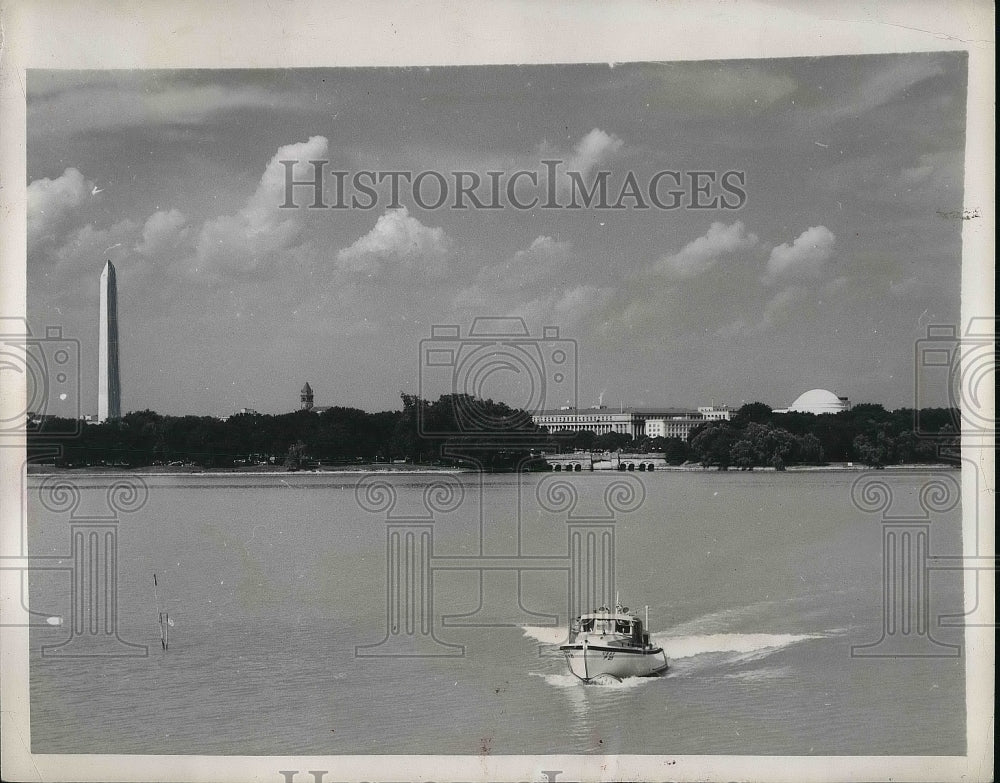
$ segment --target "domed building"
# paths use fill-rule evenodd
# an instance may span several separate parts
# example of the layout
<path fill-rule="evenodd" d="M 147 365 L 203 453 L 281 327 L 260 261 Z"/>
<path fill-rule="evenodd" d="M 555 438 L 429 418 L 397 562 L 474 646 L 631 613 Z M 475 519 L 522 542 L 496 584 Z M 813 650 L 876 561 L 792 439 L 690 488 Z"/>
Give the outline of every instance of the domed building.
<path fill-rule="evenodd" d="M 833 414 L 850 409 L 849 399 L 845 397 L 840 397 L 830 391 L 823 389 L 812 389 L 800 395 L 788 408 L 774 411 L 776 413 L 787 413 L 796 412 L 818 414 Z"/>

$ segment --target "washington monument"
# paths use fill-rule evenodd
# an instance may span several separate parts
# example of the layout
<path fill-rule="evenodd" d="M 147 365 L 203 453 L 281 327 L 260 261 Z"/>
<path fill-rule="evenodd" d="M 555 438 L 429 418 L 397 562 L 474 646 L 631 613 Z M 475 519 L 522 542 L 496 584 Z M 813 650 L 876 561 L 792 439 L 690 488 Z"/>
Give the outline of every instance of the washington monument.
<path fill-rule="evenodd" d="M 118 345 L 117 288 L 115 268 L 109 259 L 104 267 L 100 280 L 99 370 L 98 407 L 98 421 L 104 421 L 110 418 L 119 418 L 121 414 L 120 403 L 120 382 Z"/>

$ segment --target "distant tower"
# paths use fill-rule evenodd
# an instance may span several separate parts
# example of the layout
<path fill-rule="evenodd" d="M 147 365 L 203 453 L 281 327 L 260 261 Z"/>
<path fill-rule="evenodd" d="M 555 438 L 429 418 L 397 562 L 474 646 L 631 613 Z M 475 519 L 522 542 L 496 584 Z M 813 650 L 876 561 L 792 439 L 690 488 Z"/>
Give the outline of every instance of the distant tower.
<path fill-rule="evenodd" d="M 300 408 L 303 410 L 312 410 L 314 403 L 314 396 L 313 391 L 308 382 L 306 382 L 300 393 Z"/>
<path fill-rule="evenodd" d="M 119 360 L 119 338 L 117 308 L 117 288 L 115 268 L 109 259 L 104 267 L 100 280 L 99 368 L 98 409 L 98 421 L 104 421 L 110 418 L 119 418 L 121 414 Z"/>

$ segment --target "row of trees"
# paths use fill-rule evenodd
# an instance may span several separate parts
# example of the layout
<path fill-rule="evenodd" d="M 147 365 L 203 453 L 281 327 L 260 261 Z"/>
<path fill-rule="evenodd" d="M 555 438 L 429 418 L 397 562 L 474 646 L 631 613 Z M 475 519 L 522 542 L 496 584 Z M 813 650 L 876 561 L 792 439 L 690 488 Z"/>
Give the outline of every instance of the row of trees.
<path fill-rule="evenodd" d="M 29 423 L 28 444 L 29 458 L 68 467 L 105 465 L 109 466 L 192 465 L 213 468 L 268 464 L 283 465 L 291 469 L 306 468 L 321 464 L 404 461 L 420 463 L 475 464 L 490 470 L 512 469 L 530 462 L 531 453 L 545 448 L 549 436 L 533 424 L 530 415 L 489 400 L 480 400 L 467 395 L 446 395 L 431 403 L 404 393 L 402 410 L 370 413 L 355 408 L 335 407 L 319 413 L 304 410 L 278 415 L 249 413 L 234 415 L 224 420 L 212 417 L 161 415 L 149 410 L 127 413 L 122 418 L 82 427 L 74 420 L 44 417 Z"/>
<path fill-rule="evenodd" d="M 769 406 L 759 402 L 744 405 L 730 422 L 711 422 L 696 428 L 689 435 L 688 445 L 692 456 L 704 465 L 748 470 L 765 465 L 781 470 L 790 465 L 853 461 L 878 468 L 891 464 L 957 461 L 957 433 L 958 411 L 954 409 L 901 409 L 890 412 L 878 404 L 860 404 L 848 411 L 825 415 L 798 413 L 774 413 Z"/>
<path fill-rule="evenodd" d="M 80 428 L 76 420 L 40 417 L 29 424 L 28 443 L 30 458 L 69 467 L 103 465 L 127 467 L 189 463 L 205 467 L 228 467 L 268 463 L 295 469 L 320 464 L 397 461 L 478 466 L 491 471 L 543 467 L 536 455 L 544 451 L 622 451 L 663 453 L 668 463 L 700 462 L 704 466 L 745 469 L 849 461 L 880 467 L 891 464 L 938 461 L 955 458 L 957 410 L 949 409 L 886 411 L 881 405 L 859 405 L 835 415 L 777 414 L 761 402 L 742 406 L 731 421 L 710 421 L 691 430 L 688 439 L 634 437 L 617 433 L 565 432 L 550 434 L 534 425 L 529 414 L 500 403 L 459 394 L 445 395 L 433 402 L 403 393 L 402 410 L 373 413 L 339 406 L 318 413 L 303 411 L 279 415 L 241 414 L 222 420 L 213 417 L 165 416 L 146 410 L 128 413 L 122 418 Z"/>
<path fill-rule="evenodd" d="M 727 469 L 732 466 L 744 470 L 766 466 L 781 470 L 790 465 L 799 464 L 819 464 L 823 462 L 823 450 L 819 440 L 814 434 L 796 435 L 783 428 L 764 423 L 750 422 L 744 428 L 725 422 L 714 422 L 698 430 L 690 440 L 690 449 L 702 465 Z"/>
<path fill-rule="evenodd" d="M 599 435 L 586 431 L 557 433 L 551 437 L 562 451 L 583 450 L 604 451 L 661 452 L 670 465 L 696 461 L 707 467 L 751 469 L 758 467 L 783 468 L 790 465 L 853 461 L 876 467 L 894 464 L 951 461 L 956 459 L 958 411 L 954 409 L 888 410 L 878 404 L 859 404 L 849 411 L 828 415 L 801 413 L 776 413 L 764 403 L 756 402 L 742 406 L 731 421 L 710 421 L 691 430 L 687 439 L 638 437 L 616 433 Z"/>

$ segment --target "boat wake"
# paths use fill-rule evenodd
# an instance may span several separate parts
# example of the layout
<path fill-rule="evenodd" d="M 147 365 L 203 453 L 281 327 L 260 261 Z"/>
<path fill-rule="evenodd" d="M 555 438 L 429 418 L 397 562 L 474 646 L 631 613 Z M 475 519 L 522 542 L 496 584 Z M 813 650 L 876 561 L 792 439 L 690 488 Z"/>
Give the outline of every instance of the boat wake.
<path fill-rule="evenodd" d="M 557 646 L 566 641 L 568 637 L 568 633 L 566 627 L 520 626 L 525 637 L 531 638 L 545 645 Z"/>
<path fill-rule="evenodd" d="M 830 633 L 814 634 L 721 633 L 677 635 L 674 630 L 652 634 L 652 639 L 663 648 L 669 659 L 674 660 L 716 653 L 732 653 L 748 656 L 767 655 L 779 649 L 798 642 L 827 637 Z M 550 646 L 557 646 L 565 642 L 567 635 L 566 629 L 559 627 L 519 626 L 524 636 Z"/>
<path fill-rule="evenodd" d="M 558 688 L 571 688 L 584 687 L 588 688 L 599 687 L 611 689 L 632 689 L 642 687 L 656 681 L 657 677 L 633 677 L 622 679 L 603 677 L 596 679 L 585 685 L 582 681 L 572 674 L 549 674 L 532 672 L 531 676 L 542 678 L 548 685 Z"/>
<path fill-rule="evenodd" d="M 836 631 L 816 633 L 708 633 L 677 635 L 677 628 L 670 631 L 653 634 L 652 640 L 663 648 L 672 667 L 662 676 L 669 677 L 683 677 L 708 668 L 726 667 L 758 661 L 795 644 L 837 635 Z M 553 648 L 565 641 L 566 633 L 562 628 L 521 626 L 524 636 Z M 583 684 L 571 673 L 532 673 L 543 678 L 548 685 L 559 688 L 577 687 Z M 635 677 L 617 681 L 612 679 L 596 684 L 611 688 L 637 688 L 654 682 L 658 679 Z M 773 667 L 767 670 L 760 670 L 760 679 L 775 679 L 791 676 L 792 672 L 788 667 Z M 751 671 L 737 676 L 750 678 L 754 676 Z"/>
<path fill-rule="evenodd" d="M 751 683 L 785 679 L 789 678 L 794 676 L 794 670 L 791 666 L 771 667 L 764 666 L 760 668 L 737 672 L 724 675 L 725 679 L 732 679 Z"/>
<path fill-rule="evenodd" d="M 674 661 L 708 655 L 725 655 L 727 663 L 734 663 L 758 660 L 792 644 L 813 639 L 824 638 L 825 634 L 775 634 L 753 633 L 725 633 L 679 636 L 672 636 L 669 631 L 653 635 L 656 643 L 662 646 L 669 660 Z"/>

